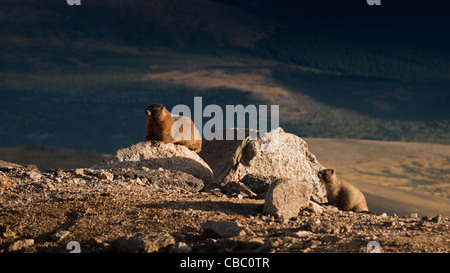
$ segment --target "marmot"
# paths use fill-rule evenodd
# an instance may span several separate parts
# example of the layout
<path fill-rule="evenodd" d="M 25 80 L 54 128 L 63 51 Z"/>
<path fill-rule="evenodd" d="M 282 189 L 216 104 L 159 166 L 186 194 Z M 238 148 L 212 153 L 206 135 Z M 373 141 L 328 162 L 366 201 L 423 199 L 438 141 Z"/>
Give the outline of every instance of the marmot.
<path fill-rule="evenodd" d="M 154 140 L 157 147 L 164 143 L 173 143 L 187 146 L 189 149 L 198 153 L 201 151 L 202 141 L 199 133 L 191 119 L 185 116 L 172 115 L 162 104 L 154 104 L 146 108 L 145 113 L 147 117 L 146 124 L 146 140 Z M 184 130 L 183 124 L 190 124 L 190 136 L 189 134 L 189 130 Z"/>
<path fill-rule="evenodd" d="M 349 211 L 349 210 L 358 212 L 363 211 L 368 211 L 368 209 L 365 198 L 363 194 L 359 189 L 337 177 L 334 169 L 325 169 L 318 172 L 318 177 L 325 185 L 326 190 L 327 194 L 328 202 L 337 206 L 338 209 L 342 210 Z"/>

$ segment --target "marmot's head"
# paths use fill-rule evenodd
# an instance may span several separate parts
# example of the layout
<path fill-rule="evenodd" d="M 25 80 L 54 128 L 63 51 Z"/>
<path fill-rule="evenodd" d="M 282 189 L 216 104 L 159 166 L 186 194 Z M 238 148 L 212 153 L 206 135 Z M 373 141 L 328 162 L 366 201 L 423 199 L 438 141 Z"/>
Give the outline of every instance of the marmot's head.
<path fill-rule="evenodd" d="M 318 174 L 319 179 L 326 184 L 327 183 L 331 183 L 335 180 L 336 176 L 334 169 L 326 169 L 319 171 Z"/>
<path fill-rule="evenodd" d="M 146 114 L 147 118 L 151 118 L 155 120 L 159 120 L 165 113 L 165 108 L 163 104 L 154 104 L 152 105 L 147 107 L 145 111 L 145 116 Z"/>

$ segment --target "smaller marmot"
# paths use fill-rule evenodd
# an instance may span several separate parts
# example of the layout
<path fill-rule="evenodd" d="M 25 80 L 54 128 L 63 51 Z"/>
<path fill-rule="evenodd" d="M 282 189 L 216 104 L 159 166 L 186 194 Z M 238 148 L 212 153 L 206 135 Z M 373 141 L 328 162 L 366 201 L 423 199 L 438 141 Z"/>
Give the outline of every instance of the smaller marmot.
<path fill-rule="evenodd" d="M 201 151 L 202 141 L 199 133 L 191 119 L 189 117 L 176 115 L 171 114 L 162 104 L 154 104 L 146 108 L 145 113 L 147 117 L 146 124 L 146 140 L 152 141 L 156 141 L 155 146 L 159 147 L 161 144 L 170 143 L 178 144 L 187 146 L 189 149 L 198 153 Z M 189 126 L 186 131 L 183 125 Z"/>
<path fill-rule="evenodd" d="M 359 189 L 337 177 L 334 169 L 325 169 L 318 172 L 318 176 L 320 180 L 324 183 L 326 189 L 328 201 L 331 204 L 336 205 L 338 209 L 348 211 L 354 211 L 358 212 L 363 211 L 368 211 L 368 209 L 365 198 L 363 194 Z"/>

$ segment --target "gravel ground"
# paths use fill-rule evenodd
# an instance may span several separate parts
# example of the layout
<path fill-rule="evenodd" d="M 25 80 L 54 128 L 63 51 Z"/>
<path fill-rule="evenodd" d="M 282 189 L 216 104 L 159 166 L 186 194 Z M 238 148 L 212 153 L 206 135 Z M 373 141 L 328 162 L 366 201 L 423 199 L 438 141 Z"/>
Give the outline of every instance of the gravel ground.
<path fill-rule="evenodd" d="M 35 166 L 4 166 L 0 168 L 0 252 L 68 252 L 74 248 L 67 247 L 70 241 L 77 241 L 81 252 L 182 252 L 186 253 L 209 252 L 295 253 L 362 252 L 379 251 L 384 252 L 450 252 L 450 220 L 436 215 L 426 216 L 411 215 L 407 217 L 383 214 L 344 212 L 332 206 L 322 205 L 300 211 L 298 216 L 290 219 L 277 219 L 271 216 L 262 214 L 264 200 L 248 198 L 240 194 L 226 195 L 217 189 L 209 192 L 200 192 L 202 181 L 190 175 L 177 171 L 141 169 L 98 170 L 88 169 L 39 171 Z M 217 229 L 205 227 L 209 220 Z"/>

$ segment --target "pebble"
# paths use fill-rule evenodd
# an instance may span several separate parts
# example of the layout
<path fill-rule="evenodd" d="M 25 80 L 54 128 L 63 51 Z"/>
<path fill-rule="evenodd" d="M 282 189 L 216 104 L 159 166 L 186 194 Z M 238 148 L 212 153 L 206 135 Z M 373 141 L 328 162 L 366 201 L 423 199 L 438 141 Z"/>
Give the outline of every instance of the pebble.
<path fill-rule="evenodd" d="M 245 227 L 235 222 L 213 221 L 208 221 L 206 222 L 201 224 L 201 228 L 212 235 L 212 236 L 220 238 L 224 238 L 247 235 L 251 235 L 252 232 Z"/>
<path fill-rule="evenodd" d="M 59 230 L 61 231 L 57 231 L 55 234 L 51 235 L 51 238 L 55 241 L 60 241 L 62 240 L 71 234 L 71 232 L 66 230 Z"/>
<path fill-rule="evenodd" d="M 312 201 L 309 201 L 308 209 L 315 213 L 315 214 L 319 215 L 323 213 L 323 207 L 316 203 Z"/>
<path fill-rule="evenodd" d="M 16 237 L 16 233 L 11 230 L 9 226 L 4 227 L 6 228 L 1 228 L 5 230 L 4 231 L 2 234 L 4 238 L 14 238 Z"/>
<path fill-rule="evenodd" d="M 293 236 L 299 238 L 309 237 L 314 235 L 314 233 L 310 231 L 303 230 L 299 230 L 299 231 L 292 233 Z"/>
<path fill-rule="evenodd" d="M 136 184 L 141 185 L 145 185 L 145 183 L 143 183 L 141 179 L 139 178 L 140 177 L 136 178 Z"/>
<path fill-rule="evenodd" d="M 319 224 L 321 223 L 320 219 L 314 217 L 310 218 L 307 222 L 309 224 Z"/>
<path fill-rule="evenodd" d="M 176 243 L 170 247 L 169 252 L 170 253 L 190 253 L 191 251 L 191 247 L 189 247 L 186 243 L 182 242 L 178 242 Z"/>
<path fill-rule="evenodd" d="M 102 172 L 100 172 L 97 176 L 99 179 L 106 180 L 110 181 L 114 179 L 114 175 L 108 172 L 104 171 Z"/>
<path fill-rule="evenodd" d="M 21 250 L 22 248 L 29 247 L 33 245 L 34 245 L 34 239 L 26 239 L 22 240 L 19 240 L 15 242 L 8 246 L 8 252 L 12 252 Z"/>
<path fill-rule="evenodd" d="M 117 251 L 122 252 L 133 253 L 142 252 L 147 253 L 156 252 L 162 248 L 168 247 L 176 243 L 174 237 L 169 234 L 169 233 L 161 231 L 148 231 L 144 232 L 136 233 L 131 236 L 125 237 L 120 237 L 113 242 L 114 245 Z"/>
<path fill-rule="evenodd" d="M 431 219 L 432 222 L 439 223 L 442 221 L 442 217 L 440 214 L 436 216 Z"/>
<path fill-rule="evenodd" d="M 49 190 L 55 190 L 56 188 L 50 180 L 48 180 L 47 182 L 46 180 L 46 185 Z"/>
<path fill-rule="evenodd" d="M 74 169 L 76 170 L 74 171 L 76 175 L 84 175 L 84 169 L 82 168 L 76 168 L 78 169 Z"/>
<path fill-rule="evenodd" d="M 30 171 L 25 174 L 30 178 L 35 181 L 40 179 L 42 176 L 41 174 L 35 171 Z"/>
<path fill-rule="evenodd" d="M 64 171 L 60 170 L 62 169 L 58 169 L 55 171 L 55 175 L 58 177 L 63 177 L 65 175 Z"/>

